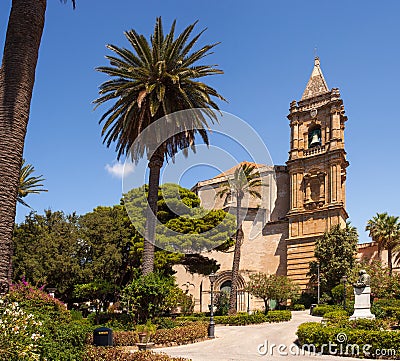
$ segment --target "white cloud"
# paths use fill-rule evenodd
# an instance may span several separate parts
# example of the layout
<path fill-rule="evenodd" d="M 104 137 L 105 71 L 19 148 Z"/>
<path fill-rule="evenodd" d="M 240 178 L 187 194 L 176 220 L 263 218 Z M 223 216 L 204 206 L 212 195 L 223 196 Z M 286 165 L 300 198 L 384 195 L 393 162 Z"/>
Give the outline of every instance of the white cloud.
<path fill-rule="evenodd" d="M 105 167 L 106 171 L 114 177 L 123 179 L 122 178 L 127 176 L 130 174 L 134 171 L 134 165 L 131 163 L 125 163 L 127 164 L 118 161 L 114 161 L 113 165 L 108 164 L 107 163 Z"/>

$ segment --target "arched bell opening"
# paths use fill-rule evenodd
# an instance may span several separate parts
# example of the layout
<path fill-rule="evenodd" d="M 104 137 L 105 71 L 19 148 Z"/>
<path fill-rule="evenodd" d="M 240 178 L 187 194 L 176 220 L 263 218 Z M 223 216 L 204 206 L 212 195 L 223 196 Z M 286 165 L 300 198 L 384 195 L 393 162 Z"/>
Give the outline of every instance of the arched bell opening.
<path fill-rule="evenodd" d="M 315 125 L 311 127 L 310 128 L 308 134 L 308 148 L 312 148 L 317 146 L 321 146 L 322 142 L 321 133 L 321 126 L 319 125 Z"/>

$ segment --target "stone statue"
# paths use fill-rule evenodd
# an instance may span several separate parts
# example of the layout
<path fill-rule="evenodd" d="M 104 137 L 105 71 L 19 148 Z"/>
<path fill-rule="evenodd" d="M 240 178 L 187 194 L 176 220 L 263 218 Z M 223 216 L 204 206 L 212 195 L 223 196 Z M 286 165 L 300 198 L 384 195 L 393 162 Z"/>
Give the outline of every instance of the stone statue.
<path fill-rule="evenodd" d="M 356 283 L 353 284 L 353 287 L 356 288 L 361 288 L 370 287 L 370 277 L 364 269 L 363 269 L 359 271 L 359 277 Z"/>
<path fill-rule="evenodd" d="M 370 284 L 370 277 L 365 270 L 359 270 L 359 277 L 356 283 L 353 284 L 354 290 L 355 299 L 354 312 L 350 319 L 351 320 L 363 318 L 369 319 L 373 319 L 376 317 L 371 312 L 370 295 L 371 291 Z"/>

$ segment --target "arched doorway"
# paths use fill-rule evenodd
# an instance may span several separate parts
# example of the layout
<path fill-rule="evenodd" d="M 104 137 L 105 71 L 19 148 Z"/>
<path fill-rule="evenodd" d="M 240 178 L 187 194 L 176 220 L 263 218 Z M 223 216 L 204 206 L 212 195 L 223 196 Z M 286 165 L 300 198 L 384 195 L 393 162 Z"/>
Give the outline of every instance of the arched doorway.
<path fill-rule="evenodd" d="M 232 282 L 231 281 L 231 271 L 223 271 L 218 273 L 218 277 L 215 284 L 215 290 L 218 292 L 226 292 L 230 296 Z M 242 276 L 240 274 L 238 277 L 237 301 L 237 311 L 245 311 L 247 306 L 244 288 L 245 288 L 245 282 Z"/>
<path fill-rule="evenodd" d="M 227 292 L 225 293 L 230 294 L 231 290 L 232 283 L 231 280 L 227 280 L 223 282 L 220 286 L 220 292 Z"/>

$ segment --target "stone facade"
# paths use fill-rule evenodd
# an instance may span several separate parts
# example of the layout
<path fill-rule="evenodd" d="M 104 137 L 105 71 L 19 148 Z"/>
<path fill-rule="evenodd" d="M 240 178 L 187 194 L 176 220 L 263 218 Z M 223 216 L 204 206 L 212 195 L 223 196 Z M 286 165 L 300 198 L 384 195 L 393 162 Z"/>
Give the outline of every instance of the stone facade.
<path fill-rule="evenodd" d="M 259 189 L 262 194 L 262 201 L 251 197 L 243 199 L 247 212 L 243 222 L 244 240 L 241 248 L 240 277 L 237 311 L 244 311 L 263 307 L 262 301 L 254 299 L 243 291 L 246 282 L 252 273 L 260 272 L 287 275 L 305 289 L 308 283 L 307 275 L 309 263 L 313 259 L 315 239 L 320 236 L 333 225 L 339 224 L 344 225 L 348 217 L 345 208 L 346 197 L 345 192 L 346 170 L 348 164 L 344 147 L 344 131 L 346 118 L 339 90 L 335 88 L 329 90 L 321 71 L 319 59 L 316 57 L 313 70 L 301 100 L 291 102 L 289 116 L 291 134 L 289 158 L 285 166 L 276 166 L 256 165 L 264 186 Z M 208 209 L 224 209 L 234 213 L 235 199 L 217 197 L 217 193 L 221 186 L 233 175 L 235 167 L 214 178 L 197 183 L 193 188 L 201 200 L 202 206 Z M 193 295 L 196 303 L 196 311 L 208 311 L 210 285 L 207 277 L 186 272 L 184 266 L 176 266 L 177 278 L 180 285 L 186 285 L 187 291 Z M 211 252 L 204 255 L 215 259 L 220 265 L 219 275 L 215 287 L 216 292 L 229 286 L 230 274 L 234 253 Z"/>
<path fill-rule="evenodd" d="M 299 102 L 293 101 L 290 105 L 290 113 L 287 117 L 290 121 L 291 135 L 290 151 L 287 166 L 290 177 L 290 209 L 287 215 L 289 220 L 289 237 L 287 241 L 287 275 L 305 288 L 308 282 L 307 273 L 309 269 L 309 262 L 313 259 L 315 240 L 334 225 L 339 224 L 344 226 L 348 217 L 345 207 L 346 196 L 345 192 L 346 170 L 348 164 L 344 147 L 344 131 L 346 118 L 342 100 L 338 88 L 329 90 L 323 77 L 318 57 L 316 58 L 313 71 L 302 98 Z"/>

